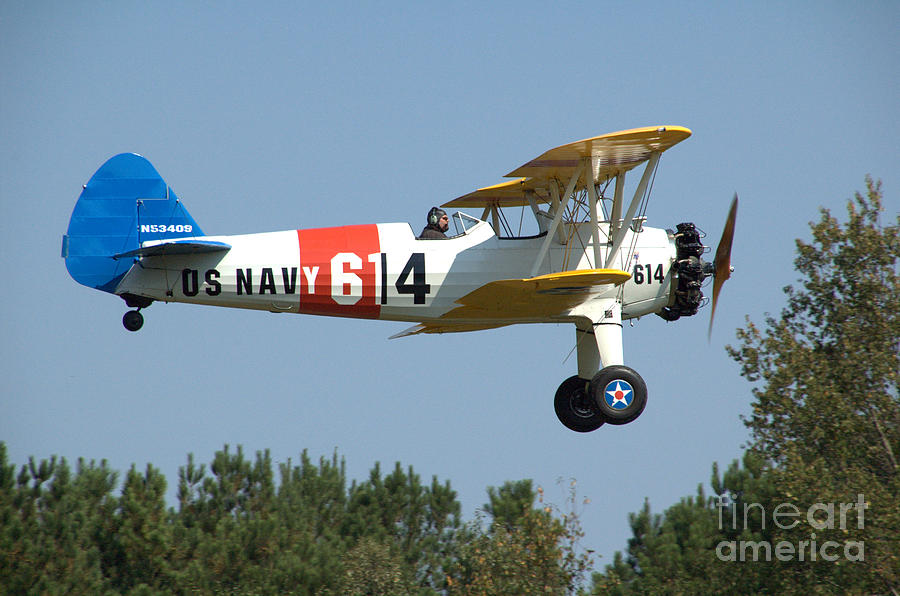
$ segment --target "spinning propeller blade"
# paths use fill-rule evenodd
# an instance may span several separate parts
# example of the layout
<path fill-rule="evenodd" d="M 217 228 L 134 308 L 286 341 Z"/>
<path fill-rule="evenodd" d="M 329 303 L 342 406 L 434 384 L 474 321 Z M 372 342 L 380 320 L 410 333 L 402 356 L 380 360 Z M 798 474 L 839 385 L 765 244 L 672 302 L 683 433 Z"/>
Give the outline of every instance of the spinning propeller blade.
<path fill-rule="evenodd" d="M 721 288 L 724 283 L 730 276 L 732 270 L 730 264 L 731 253 L 738 202 L 738 197 L 735 193 L 720 241 L 717 247 L 714 262 L 714 278 L 711 316 L 708 334 L 708 338 L 711 338 L 711 334 L 716 307 Z"/>

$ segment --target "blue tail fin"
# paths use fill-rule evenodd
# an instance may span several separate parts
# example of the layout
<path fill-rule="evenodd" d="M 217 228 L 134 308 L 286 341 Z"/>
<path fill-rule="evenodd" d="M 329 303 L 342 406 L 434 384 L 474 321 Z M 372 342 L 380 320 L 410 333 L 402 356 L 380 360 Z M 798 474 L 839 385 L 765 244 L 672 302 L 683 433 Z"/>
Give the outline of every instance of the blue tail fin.
<path fill-rule="evenodd" d="M 76 204 L 63 240 L 62 253 L 68 270 L 73 279 L 86 286 L 113 293 L 121 279 L 134 263 L 132 259 L 114 259 L 113 256 L 137 250 L 144 241 L 200 236 L 204 233 L 148 160 L 136 154 L 121 154 L 113 157 L 100 167 L 85 186 Z"/>

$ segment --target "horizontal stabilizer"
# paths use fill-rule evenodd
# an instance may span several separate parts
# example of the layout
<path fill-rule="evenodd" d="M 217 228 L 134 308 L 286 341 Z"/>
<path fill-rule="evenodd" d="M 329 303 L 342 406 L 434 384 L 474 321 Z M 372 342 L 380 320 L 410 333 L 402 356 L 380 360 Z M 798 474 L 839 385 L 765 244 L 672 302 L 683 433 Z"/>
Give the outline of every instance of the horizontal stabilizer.
<path fill-rule="evenodd" d="M 133 257 L 151 257 L 171 255 L 179 255 L 218 252 L 230 250 L 231 246 L 226 243 L 217 241 L 193 239 L 177 239 L 179 240 L 166 241 L 152 244 L 148 244 L 134 250 L 114 255 L 112 259 L 117 259 Z"/>

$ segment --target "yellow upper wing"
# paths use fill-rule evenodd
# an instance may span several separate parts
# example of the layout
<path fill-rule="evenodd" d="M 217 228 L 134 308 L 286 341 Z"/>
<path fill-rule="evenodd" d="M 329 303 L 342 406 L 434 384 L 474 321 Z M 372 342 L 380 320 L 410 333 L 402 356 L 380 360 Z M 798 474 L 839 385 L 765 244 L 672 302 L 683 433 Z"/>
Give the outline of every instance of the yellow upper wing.
<path fill-rule="evenodd" d="M 469 207 L 495 205 L 501 207 L 527 205 L 526 191 L 534 191 L 537 202 L 549 202 L 547 187 L 549 180 L 559 180 L 564 185 L 570 179 L 579 163 L 586 158 L 592 158 L 594 182 L 598 182 L 631 169 L 648 160 L 651 153 L 664 151 L 692 135 L 690 130 L 680 126 L 654 126 L 615 132 L 574 142 L 550 150 L 510 172 L 506 177 L 516 177 L 520 179 L 476 190 L 444 204 L 443 207 Z M 584 187 L 583 181 L 579 181 L 576 190 Z"/>
<path fill-rule="evenodd" d="M 544 181 L 538 181 L 532 178 L 521 178 L 477 190 L 462 196 L 442 205 L 444 207 L 464 208 L 469 207 L 482 207 L 493 204 L 503 207 L 523 206 L 529 204 L 526 195 L 526 191 L 535 191 L 537 202 L 549 202 L 548 190 L 539 186 Z"/>

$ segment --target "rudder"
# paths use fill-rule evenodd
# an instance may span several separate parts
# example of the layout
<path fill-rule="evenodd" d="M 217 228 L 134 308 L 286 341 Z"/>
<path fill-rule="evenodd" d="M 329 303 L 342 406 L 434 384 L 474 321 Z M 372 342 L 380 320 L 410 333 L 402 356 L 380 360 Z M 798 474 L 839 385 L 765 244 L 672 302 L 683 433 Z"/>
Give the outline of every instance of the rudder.
<path fill-rule="evenodd" d="M 114 156 L 101 166 L 84 187 L 71 216 L 67 232 L 63 239 L 62 253 L 68 270 L 73 279 L 86 286 L 112 293 L 134 262 L 131 258 L 116 259 L 112 257 L 137 249 L 144 241 L 203 236 L 203 232 L 171 189 L 148 160 L 137 154 L 125 153 Z"/>

